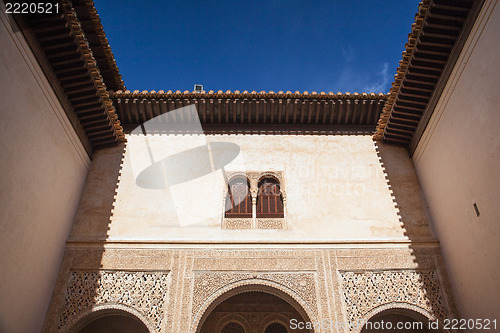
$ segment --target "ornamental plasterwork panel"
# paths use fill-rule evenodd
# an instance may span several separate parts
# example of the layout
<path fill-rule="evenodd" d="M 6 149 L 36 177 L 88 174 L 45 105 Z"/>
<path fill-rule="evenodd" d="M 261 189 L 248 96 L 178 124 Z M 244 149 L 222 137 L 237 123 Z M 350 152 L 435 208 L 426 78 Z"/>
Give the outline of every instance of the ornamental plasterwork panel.
<path fill-rule="evenodd" d="M 257 225 L 257 229 L 285 229 L 285 219 L 283 218 L 258 218 L 256 219 Z"/>
<path fill-rule="evenodd" d="M 439 250 L 420 248 L 382 249 L 352 249 L 336 251 L 336 255 L 332 256 L 332 260 L 337 260 L 339 270 L 343 271 L 376 270 L 382 268 L 394 270 L 399 269 L 413 270 L 420 269 L 433 269 L 437 268 L 436 257 L 440 255 Z"/>
<path fill-rule="evenodd" d="M 194 277 L 193 300 L 192 313 L 194 317 L 206 300 L 219 289 L 234 282 L 253 278 L 252 273 L 237 273 L 215 272 L 204 272 L 206 273 L 196 272 Z"/>
<path fill-rule="evenodd" d="M 250 218 L 223 218 L 223 229 L 234 230 L 254 229 L 254 219 Z M 286 228 L 285 218 L 256 218 L 256 229 L 266 230 L 264 229 L 273 230 L 282 230 Z"/>
<path fill-rule="evenodd" d="M 304 301 L 316 317 L 317 315 L 317 308 L 315 276 L 314 273 L 259 273 L 216 272 L 196 272 L 194 277 L 193 300 L 192 313 L 194 318 L 207 300 L 221 289 L 228 285 L 245 280 L 249 280 L 249 284 L 253 283 L 258 284 L 258 281 L 269 281 L 274 282 L 297 294 Z"/>
<path fill-rule="evenodd" d="M 361 272 L 343 271 L 339 272 L 341 278 L 343 297 L 348 320 L 353 323 L 362 318 L 375 307 L 385 304 L 394 303 L 403 303 L 415 305 L 425 310 L 432 315 L 438 318 L 447 318 L 448 314 L 437 274 L 435 270 L 389 270 L 385 271 L 365 271 Z"/>
<path fill-rule="evenodd" d="M 64 304 L 58 320 L 58 329 L 67 328 L 66 325 L 72 324 L 80 314 L 90 310 L 97 305 L 108 304 L 119 304 L 128 306 L 138 311 L 152 323 L 157 332 L 162 332 L 164 316 L 164 306 L 167 298 L 168 284 L 168 271 L 140 272 L 116 271 L 72 271 L 67 282 Z"/>
<path fill-rule="evenodd" d="M 254 220 L 251 218 L 224 218 L 223 223 L 223 229 L 234 230 L 254 229 Z M 256 228 L 264 230 L 264 229 L 273 230 L 281 230 L 286 228 L 285 222 L 285 218 L 256 218 Z"/>
<path fill-rule="evenodd" d="M 266 280 L 272 281 L 285 286 L 289 289 L 297 293 L 309 306 L 312 310 L 316 317 L 318 315 L 317 310 L 316 292 L 315 285 L 315 277 L 314 273 L 265 273 L 263 274 L 258 274 L 257 277 L 261 279 Z"/>
<path fill-rule="evenodd" d="M 253 219 L 251 218 L 224 218 L 223 225 L 223 229 L 234 229 L 238 230 L 247 229 L 252 229 L 253 227 Z"/>

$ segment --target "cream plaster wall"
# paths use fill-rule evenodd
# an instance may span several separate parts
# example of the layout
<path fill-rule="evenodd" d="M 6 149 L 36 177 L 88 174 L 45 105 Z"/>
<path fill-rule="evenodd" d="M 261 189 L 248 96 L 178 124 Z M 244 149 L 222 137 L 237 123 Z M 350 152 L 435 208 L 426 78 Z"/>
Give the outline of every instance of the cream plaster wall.
<path fill-rule="evenodd" d="M 89 159 L 44 75 L 20 32 L 14 30 L 2 4 L 0 18 L 0 92 L 2 128 L 0 132 L 0 250 L 0 332 L 35 332 L 40 331 L 50 300 L 62 258 L 66 239 L 70 230 L 88 169 Z"/>
<path fill-rule="evenodd" d="M 404 149 L 375 143 L 369 135 L 322 136 L 300 135 L 147 135 L 129 135 L 122 162 L 123 146 L 96 152 L 79 208 L 71 237 L 72 241 L 102 240 L 115 241 L 236 242 L 322 242 L 358 240 L 363 241 L 405 241 L 409 239 L 430 239 L 425 210 L 413 165 Z M 225 189 L 223 171 L 283 171 L 285 181 L 287 224 L 286 230 L 221 230 Z M 209 164 L 225 159 L 230 160 L 235 156 L 233 160 L 212 172 Z M 208 143 L 213 148 L 211 156 L 197 148 Z M 185 179 L 194 174 L 203 175 L 194 179 Z M 171 166 L 178 162 L 179 168 Z"/>
<path fill-rule="evenodd" d="M 462 317 L 500 319 L 500 225 L 500 168 L 500 114 L 496 98 L 498 94 L 500 73 L 500 4 L 496 1 L 486 1 L 424 134 L 413 157 L 416 168 L 429 208 L 435 231 L 440 242 L 442 251 L 455 292 L 457 303 Z M 478 218 L 473 207 L 475 202 L 481 214 Z"/>

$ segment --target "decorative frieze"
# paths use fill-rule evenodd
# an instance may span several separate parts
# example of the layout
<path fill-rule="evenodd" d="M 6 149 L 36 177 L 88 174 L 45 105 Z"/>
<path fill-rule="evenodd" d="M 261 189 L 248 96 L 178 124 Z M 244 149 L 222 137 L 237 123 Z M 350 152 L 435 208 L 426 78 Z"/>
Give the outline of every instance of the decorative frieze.
<path fill-rule="evenodd" d="M 283 218 L 257 218 L 257 229 L 285 229 L 285 219 Z"/>
<path fill-rule="evenodd" d="M 223 229 L 252 229 L 253 227 L 253 219 L 251 218 L 224 218 L 223 225 Z"/>
<path fill-rule="evenodd" d="M 223 229 L 234 230 L 252 229 L 255 227 L 253 226 L 254 220 L 251 218 L 224 218 L 223 223 Z M 256 218 L 256 229 L 260 229 L 265 230 L 265 229 L 272 230 L 279 230 L 286 229 L 285 218 Z"/>

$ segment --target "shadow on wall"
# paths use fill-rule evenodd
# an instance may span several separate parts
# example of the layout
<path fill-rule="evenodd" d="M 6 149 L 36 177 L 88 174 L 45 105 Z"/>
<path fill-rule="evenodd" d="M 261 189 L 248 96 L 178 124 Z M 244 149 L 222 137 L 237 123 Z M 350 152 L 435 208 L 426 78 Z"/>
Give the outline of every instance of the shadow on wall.
<path fill-rule="evenodd" d="M 68 242 L 89 241 L 98 241 L 107 239 L 109 226 L 113 212 L 121 172 L 124 164 L 125 152 L 125 143 L 118 146 L 101 150 L 95 153 L 83 191 L 79 207 L 77 211 L 73 228 Z"/>
<path fill-rule="evenodd" d="M 398 212 L 399 219 L 402 226 L 405 230 L 405 234 L 411 241 L 431 241 L 435 239 L 431 234 L 428 223 L 428 218 L 426 214 L 427 209 L 422 195 L 418 181 L 412 162 L 405 149 L 401 147 L 389 146 L 375 141 L 375 148 L 389 188 L 391 190 L 394 204 Z"/>
<path fill-rule="evenodd" d="M 408 156 L 406 148 L 389 145 L 376 141 L 375 147 L 388 187 L 391 191 L 394 205 L 397 210 L 400 223 L 405 235 L 410 241 L 410 250 L 415 264 L 414 269 L 417 279 L 406 281 L 406 288 L 405 293 L 415 292 L 414 298 L 421 299 L 424 304 L 420 304 L 436 319 L 440 321 L 447 318 L 458 318 L 457 310 L 452 295 L 452 291 L 448 283 L 448 278 L 437 240 L 431 232 L 428 221 L 427 208 L 412 161 Z M 401 295 L 402 300 L 391 300 L 404 303 L 404 295 Z"/>
<path fill-rule="evenodd" d="M 101 268 L 105 250 L 102 241 L 107 240 L 110 223 L 113 213 L 120 176 L 124 162 L 125 144 L 105 149 L 95 152 L 83 190 L 72 231 L 68 240 L 65 254 L 56 286 L 42 332 L 53 332 L 58 331 L 65 332 L 82 319 L 78 316 L 83 313 L 89 314 L 97 303 L 98 294 L 97 290 L 103 283 L 99 269 Z M 92 245 L 85 250 L 85 244 Z M 84 273 L 78 271 L 84 269 Z M 76 250 L 75 245 L 80 248 Z"/>
<path fill-rule="evenodd" d="M 216 170 L 222 169 L 228 164 L 234 160 L 238 155 L 240 151 L 240 147 L 234 143 L 228 142 L 212 142 L 212 143 L 199 146 L 167 157 L 161 160 L 156 162 L 152 160 L 152 164 L 137 175 L 136 179 L 136 185 L 146 189 L 162 189 L 190 181 L 208 175 Z"/>

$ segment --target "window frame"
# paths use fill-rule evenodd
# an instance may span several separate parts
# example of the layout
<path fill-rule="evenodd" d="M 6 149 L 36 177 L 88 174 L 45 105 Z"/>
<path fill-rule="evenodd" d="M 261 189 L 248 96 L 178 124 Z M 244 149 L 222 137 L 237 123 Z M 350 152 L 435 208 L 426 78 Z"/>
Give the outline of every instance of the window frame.
<path fill-rule="evenodd" d="M 284 208 L 283 197 L 281 192 L 281 188 L 279 180 L 274 177 L 264 176 L 259 178 L 256 206 L 256 218 L 284 218 Z M 272 194 L 268 194 L 263 191 L 264 183 L 262 183 L 271 180 L 269 183 L 274 183 L 273 186 Z M 274 198 L 274 208 L 275 212 L 271 212 L 272 200 Z M 267 209 L 264 208 L 264 203 L 267 202 Z M 274 191 L 277 187 L 278 192 Z"/>
<path fill-rule="evenodd" d="M 287 208 L 284 175 L 284 171 L 225 171 L 225 181 L 224 188 L 222 218 L 221 229 L 237 229 L 282 230 L 287 229 Z M 226 211 L 227 204 L 230 193 L 230 185 L 234 180 L 240 178 L 244 178 L 248 180 L 250 194 L 252 199 L 252 216 L 248 214 L 244 216 L 231 215 L 227 216 Z M 282 207 L 282 213 L 274 215 L 264 215 L 260 213 L 257 216 L 258 187 L 259 183 L 267 178 L 273 179 L 278 184 L 280 192 L 280 199 Z"/>

